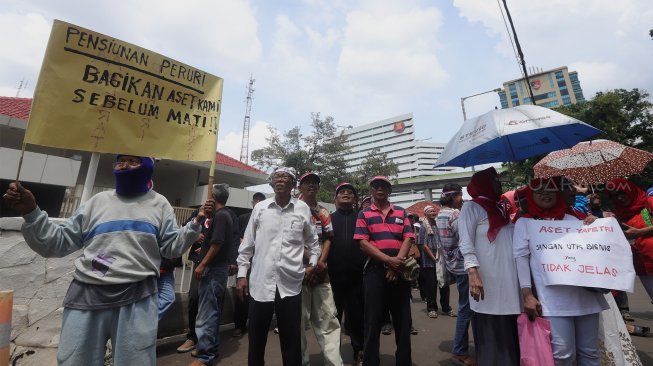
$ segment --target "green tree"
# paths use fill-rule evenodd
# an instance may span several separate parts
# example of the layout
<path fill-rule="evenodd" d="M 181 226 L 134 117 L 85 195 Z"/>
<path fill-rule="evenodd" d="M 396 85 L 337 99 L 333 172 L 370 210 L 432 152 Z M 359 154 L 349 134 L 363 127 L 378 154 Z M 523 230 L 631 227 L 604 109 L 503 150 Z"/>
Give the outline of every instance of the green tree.
<path fill-rule="evenodd" d="M 399 171 L 398 164 L 391 160 L 389 160 L 386 153 L 381 153 L 379 149 L 374 149 L 368 153 L 362 162 L 359 170 L 356 171 L 349 174 L 349 181 L 355 186 L 361 197 L 364 195 L 369 194 L 369 180 L 373 177 L 379 175 L 383 175 L 391 177 L 396 177 Z"/>
<path fill-rule="evenodd" d="M 335 186 L 345 176 L 346 166 L 343 156 L 349 153 L 350 149 L 347 143 L 347 139 L 343 132 L 339 132 L 333 118 L 329 116 L 321 118 L 319 113 L 313 113 L 311 117 L 311 134 L 306 136 L 302 134 L 300 127 L 295 127 L 281 135 L 275 128 L 269 128 L 270 134 L 267 138 L 268 146 L 252 151 L 252 158 L 262 170 L 268 171 L 275 167 L 282 166 L 294 167 L 299 175 L 309 171 L 319 173 L 321 180 L 321 188 L 317 199 L 332 203 Z"/>
<path fill-rule="evenodd" d="M 606 139 L 647 151 L 653 152 L 653 105 L 649 99 L 649 92 L 637 89 L 628 90 L 622 89 L 617 89 L 604 92 L 598 92 L 591 100 L 567 106 L 556 108 L 557 111 L 580 120 L 604 131 L 592 139 Z M 521 162 L 512 163 L 510 168 L 515 177 L 524 177 L 532 175 L 532 168 L 543 156 L 530 158 Z M 649 166 L 642 174 L 631 178 L 642 187 L 650 187 L 653 182 L 653 167 Z"/>

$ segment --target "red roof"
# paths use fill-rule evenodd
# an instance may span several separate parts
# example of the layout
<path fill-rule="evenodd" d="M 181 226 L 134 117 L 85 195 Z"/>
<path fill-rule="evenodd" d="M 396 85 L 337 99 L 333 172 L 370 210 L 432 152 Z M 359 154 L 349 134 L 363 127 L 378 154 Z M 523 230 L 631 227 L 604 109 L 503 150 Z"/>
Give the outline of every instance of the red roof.
<path fill-rule="evenodd" d="M 238 169 L 250 171 L 255 173 L 266 174 L 266 173 L 260 170 L 249 165 L 243 163 L 231 157 L 226 155 L 216 151 L 216 164 L 232 167 Z"/>
<path fill-rule="evenodd" d="M 0 96 L 0 114 L 19 119 L 26 120 L 29 118 L 32 100 L 31 98 L 17 98 Z M 216 163 L 222 165 L 261 174 L 266 174 L 265 172 L 237 160 L 219 152 L 216 152 Z"/>
<path fill-rule="evenodd" d="M 409 213 L 415 214 L 419 216 L 420 217 L 424 217 L 424 211 L 423 211 L 425 207 L 430 205 L 434 207 L 436 211 L 436 213 L 439 212 L 440 208 L 441 207 L 439 203 L 437 203 L 429 201 L 420 201 L 406 208 L 406 211 Z"/>
<path fill-rule="evenodd" d="M 32 99 L 30 98 L 24 98 L 6 97 L 0 96 L 0 114 L 19 119 L 27 120 L 30 112 Z"/>

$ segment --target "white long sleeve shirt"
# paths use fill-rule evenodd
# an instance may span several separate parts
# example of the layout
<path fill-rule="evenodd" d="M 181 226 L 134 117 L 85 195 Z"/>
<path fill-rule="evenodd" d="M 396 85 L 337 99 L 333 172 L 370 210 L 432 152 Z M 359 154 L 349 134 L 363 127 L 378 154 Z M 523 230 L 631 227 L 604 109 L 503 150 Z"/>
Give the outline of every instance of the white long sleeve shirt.
<path fill-rule="evenodd" d="M 522 308 L 522 298 L 518 281 L 516 266 L 513 254 L 512 238 L 514 226 L 511 222 L 500 229 L 494 242 L 490 242 L 487 236 L 489 225 L 487 213 L 483 207 L 474 202 L 466 202 L 463 206 L 458 221 L 458 225 L 460 240 L 459 246 L 464 259 L 465 270 L 477 266 L 484 288 L 484 300 L 476 301 L 470 296 L 470 308 L 475 312 L 494 315 L 520 314 Z"/>
<path fill-rule="evenodd" d="M 316 265 L 320 252 L 317 233 L 314 226 L 311 222 L 311 213 L 307 204 L 293 197 L 285 207 L 280 207 L 272 197 L 257 204 L 253 210 L 242 242 L 239 248 L 238 265 L 238 278 L 245 277 L 250 267 L 249 292 L 253 299 L 260 302 L 269 302 L 274 301 L 277 288 L 281 298 L 298 295 L 301 291 L 304 275 L 303 254 L 305 244 L 309 249 L 310 257 L 309 264 Z"/>

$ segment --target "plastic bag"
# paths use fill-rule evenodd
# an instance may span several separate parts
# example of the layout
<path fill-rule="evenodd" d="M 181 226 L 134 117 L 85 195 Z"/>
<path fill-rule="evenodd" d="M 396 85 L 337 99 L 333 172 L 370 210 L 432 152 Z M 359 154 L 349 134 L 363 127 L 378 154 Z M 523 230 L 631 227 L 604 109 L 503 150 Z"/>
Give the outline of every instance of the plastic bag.
<path fill-rule="evenodd" d="M 555 366 L 552 352 L 550 323 L 548 320 L 538 317 L 534 321 L 530 321 L 525 313 L 521 313 L 517 319 L 520 348 L 520 366 Z"/>

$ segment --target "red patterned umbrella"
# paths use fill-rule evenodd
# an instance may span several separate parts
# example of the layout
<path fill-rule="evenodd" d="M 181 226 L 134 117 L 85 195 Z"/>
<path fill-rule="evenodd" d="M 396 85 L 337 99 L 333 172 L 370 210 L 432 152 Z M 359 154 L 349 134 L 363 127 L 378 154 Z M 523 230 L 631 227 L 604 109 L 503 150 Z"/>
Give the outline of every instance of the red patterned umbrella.
<path fill-rule="evenodd" d="M 653 153 L 630 147 L 608 140 L 596 140 L 587 142 L 582 142 L 569 149 L 559 150 L 549 154 L 534 166 L 535 177 L 547 178 L 557 176 L 565 176 L 575 182 L 591 184 L 605 183 L 613 178 L 637 174 L 643 171 L 647 165 L 653 158 Z"/>

